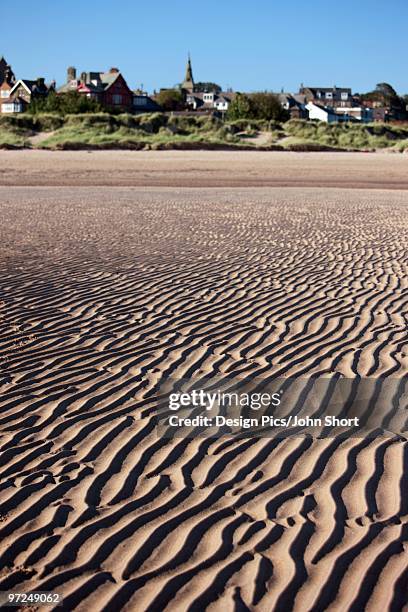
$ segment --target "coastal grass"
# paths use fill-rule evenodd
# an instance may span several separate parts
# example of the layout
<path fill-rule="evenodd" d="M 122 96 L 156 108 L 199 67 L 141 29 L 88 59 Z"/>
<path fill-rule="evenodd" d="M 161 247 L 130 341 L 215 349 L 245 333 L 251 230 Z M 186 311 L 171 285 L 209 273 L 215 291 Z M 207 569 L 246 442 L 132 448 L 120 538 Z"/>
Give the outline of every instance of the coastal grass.
<path fill-rule="evenodd" d="M 372 151 L 382 149 L 389 149 L 399 152 L 408 151 L 408 124 L 360 124 L 356 122 L 333 124 L 313 121 L 291 120 L 284 123 L 260 120 L 238 120 L 227 122 L 210 115 L 200 116 L 157 113 L 135 115 L 126 113 L 117 115 L 100 112 L 60 116 L 55 113 L 24 114 L 0 116 L 0 148 L 20 148 L 27 147 L 48 149 L 115 148 L 144 149 L 177 148 L 237 148 L 269 150 L 277 148 L 295 151 L 339 150 L 344 151 Z"/>
<path fill-rule="evenodd" d="M 141 149 L 180 148 L 195 148 L 200 146 L 219 147 L 225 146 L 234 147 L 242 147 L 246 144 L 236 135 L 235 130 L 220 120 L 210 116 L 198 117 L 190 116 L 168 115 L 160 113 L 137 115 L 124 114 L 120 115 L 110 115 L 105 112 L 96 114 L 70 115 L 65 117 L 64 125 L 55 131 L 47 138 L 41 141 L 39 147 L 47 149 L 110 148 Z"/>
<path fill-rule="evenodd" d="M 25 148 L 28 144 L 28 138 L 33 135 L 33 130 L 2 120 L 5 118 L 0 116 L 0 148 Z"/>
<path fill-rule="evenodd" d="M 376 123 L 366 124 L 360 124 L 355 122 L 351 122 L 328 124 L 321 122 L 298 120 L 291 120 L 285 124 L 284 128 L 287 135 L 302 141 L 345 150 L 366 150 L 370 151 L 394 147 L 408 138 L 408 126 L 404 124 L 400 126 Z"/>

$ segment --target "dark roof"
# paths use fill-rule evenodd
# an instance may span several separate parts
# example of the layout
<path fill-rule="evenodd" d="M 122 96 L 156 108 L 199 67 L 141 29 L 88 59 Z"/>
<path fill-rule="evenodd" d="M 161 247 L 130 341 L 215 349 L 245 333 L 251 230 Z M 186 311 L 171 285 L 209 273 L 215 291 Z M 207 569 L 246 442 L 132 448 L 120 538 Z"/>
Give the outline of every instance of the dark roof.
<path fill-rule="evenodd" d="M 27 90 L 31 93 L 48 93 L 48 88 L 43 79 L 42 81 L 37 80 L 23 79 L 19 79 L 13 86 L 11 92 L 13 92 L 19 85 L 23 84 Z"/>
<path fill-rule="evenodd" d="M 133 108 L 135 111 L 140 110 L 140 112 L 152 111 L 157 110 L 160 108 L 156 101 L 154 100 L 149 96 L 133 92 L 133 99 L 136 98 L 144 98 L 146 101 L 146 103 L 142 105 L 133 104 Z"/>
<path fill-rule="evenodd" d="M 344 88 L 335 86 L 331 87 L 312 87 L 306 86 L 301 89 L 305 90 L 309 90 L 313 92 L 319 91 L 324 92 L 332 92 L 336 91 L 341 92 L 346 92 L 351 94 L 351 88 Z"/>
<path fill-rule="evenodd" d="M 220 96 L 217 96 L 214 102 L 219 102 L 217 101 L 224 102 L 231 102 L 231 98 L 222 95 L 218 95 Z"/>

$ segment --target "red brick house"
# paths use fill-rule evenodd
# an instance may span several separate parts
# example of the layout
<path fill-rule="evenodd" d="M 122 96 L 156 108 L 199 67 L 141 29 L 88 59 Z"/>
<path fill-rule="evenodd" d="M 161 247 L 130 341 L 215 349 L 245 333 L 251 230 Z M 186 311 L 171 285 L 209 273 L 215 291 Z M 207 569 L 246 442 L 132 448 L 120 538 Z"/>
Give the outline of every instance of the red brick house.
<path fill-rule="evenodd" d="M 132 110 L 133 104 L 133 93 L 128 86 L 123 76 L 117 68 L 112 68 L 107 72 L 103 73 L 99 72 L 82 72 L 78 80 L 76 74 L 76 70 L 73 66 L 67 69 L 67 80 L 66 84 L 59 88 L 56 93 L 60 94 L 75 91 L 90 98 L 98 101 L 101 105 L 110 110 L 119 109 L 117 110 L 128 111 Z"/>

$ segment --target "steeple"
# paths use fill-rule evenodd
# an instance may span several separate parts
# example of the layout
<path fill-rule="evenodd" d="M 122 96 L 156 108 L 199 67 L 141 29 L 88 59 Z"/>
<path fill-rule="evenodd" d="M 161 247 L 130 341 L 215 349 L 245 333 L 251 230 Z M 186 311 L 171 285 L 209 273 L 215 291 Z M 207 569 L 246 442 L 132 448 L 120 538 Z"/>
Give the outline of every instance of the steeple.
<path fill-rule="evenodd" d="M 192 93 L 194 90 L 194 82 L 192 68 L 190 53 L 188 55 L 188 60 L 186 70 L 185 78 L 181 86 L 182 89 L 188 91 Z"/>
<path fill-rule="evenodd" d="M 1 56 L 0 59 L 0 84 L 1 84 L 5 81 L 6 81 L 10 84 L 14 83 L 15 79 L 14 74 L 12 70 L 10 65 L 8 64 L 3 56 Z"/>

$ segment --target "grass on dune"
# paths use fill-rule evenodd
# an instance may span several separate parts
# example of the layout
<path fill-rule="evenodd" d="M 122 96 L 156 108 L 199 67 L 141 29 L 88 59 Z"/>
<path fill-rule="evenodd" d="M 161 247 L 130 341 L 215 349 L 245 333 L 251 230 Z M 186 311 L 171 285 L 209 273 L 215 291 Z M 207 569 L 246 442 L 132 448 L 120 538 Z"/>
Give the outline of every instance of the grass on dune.
<path fill-rule="evenodd" d="M 289 136 L 313 143 L 337 148 L 359 150 L 372 150 L 392 147 L 401 141 L 408 139 L 408 126 L 403 124 L 399 126 L 375 123 L 369 124 L 361 124 L 353 122 L 348 123 L 328 124 L 320 122 L 299 120 L 293 120 L 286 123 L 284 127 L 286 132 Z"/>
<path fill-rule="evenodd" d="M 28 142 L 24 135 L 14 133 L 10 131 L 0 130 L 0 148 L 23 148 L 27 146 Z"/>
<path fill-rule="evenodd" d="M 324 150 L 372 150 L 388 148 L 402 152 L 408 149 L 408 125 L 343 123 L 329 124 L 314 121 L 292 120 L 282 124 L 260 120 L 237 120 L 226 123 L 212 116 L 175 115 L 160 113 L 134 115 L 125 113 L 117 115 L 101 112 L 61 116 L 53 113 L 27 114 L 0 117 L 0 147 L 31 147 L 47 149 L 112 148 L 197 148 L 201 145 L 210 147 L 280 148 L 303 151 Z M 260 146 L 255 138 L 261 132 L 270 134 L 270 138 Z M 30 139 L 39 134 L 43 136 L 38 139 Z"/>
<path fill-rule="evenodd" d="M 26 125 L 22 122 L 14 121 L 14 117 L 8 116 L 0 116 L 0 148 L 22 148 L 28 145 L 28 138 L 34 134 L 31 124 Z"/>
<path fill-rule="evenodd" d="M 116 116 L 101 113 L 93 115 L 73 115 L 67 117 L 64 126 L 57 130 L 40 144 L 41 148 L 64 148 L 84 146 L 100 148 L 106 147 L 131 148 L 155 148 L 161 146 L 180 145 L 184 144 L 189 145 L 203 143 L 219 145 L 223 144 L 239 145 L 240 141 L 222 122 L 214 120 L 210 117 L 191 117 L 179 116 L 171 117 L 158 113 L 147 115 L 134 116 L 125 114 Z"/>

